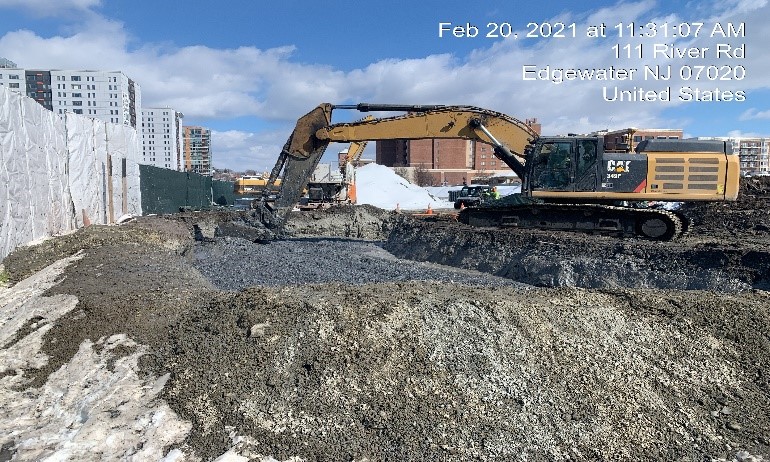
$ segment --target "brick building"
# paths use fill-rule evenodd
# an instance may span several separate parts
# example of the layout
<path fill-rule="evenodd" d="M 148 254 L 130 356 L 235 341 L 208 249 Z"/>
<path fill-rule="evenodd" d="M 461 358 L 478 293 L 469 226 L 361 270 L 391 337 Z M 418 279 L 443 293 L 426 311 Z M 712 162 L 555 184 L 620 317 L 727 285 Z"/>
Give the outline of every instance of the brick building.
<path fill-rule="evenodd" d="M 492 146 L 472 140 L 456 139 L 423 139 L 419 140 L 395 140 L 377 141 L 376 146 L 376 163 L 390 167 L 399 167 L 413 169 L 420 172 L 421 183 L 458 185 L 464 182 L 484 181 L 494 175 L 513 174 L 508 166 L 494 155 Z M 526 119 L 526 123 L 539 134 L 541 127 L 536 119 Z"/>

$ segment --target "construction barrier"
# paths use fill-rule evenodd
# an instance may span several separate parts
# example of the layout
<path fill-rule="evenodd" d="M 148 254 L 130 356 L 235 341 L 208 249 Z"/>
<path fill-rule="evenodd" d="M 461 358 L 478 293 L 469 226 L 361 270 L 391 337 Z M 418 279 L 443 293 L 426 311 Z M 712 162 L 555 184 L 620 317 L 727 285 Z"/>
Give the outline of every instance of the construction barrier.
<path fill-rule="evenodd" d="M 0 191 L 0 258 L 5 258 L 15 247 L 41 238 L 65 233 L 89 224 L 111 224 L 124 214 L 138 215 L 142 213 L 140 200 L 139 163 L 141 152 L 137 133 L 133 128 L 104 122 L 71 113 L 60 115 L 46 109 L 32 99 L 0 86 Z"/>
<path fill-rule="evenodd" d="M 211 177 L 189 172 L 180 172 L 147 165 L 140 165 L 142 209 L 145 214 L 165 214 L 178 212 L 184 208 L 197 210 L 210 208 L 214 205 L 233 205 L 235 201 L 234 190 L 234 183 L 212 179 Z"/>

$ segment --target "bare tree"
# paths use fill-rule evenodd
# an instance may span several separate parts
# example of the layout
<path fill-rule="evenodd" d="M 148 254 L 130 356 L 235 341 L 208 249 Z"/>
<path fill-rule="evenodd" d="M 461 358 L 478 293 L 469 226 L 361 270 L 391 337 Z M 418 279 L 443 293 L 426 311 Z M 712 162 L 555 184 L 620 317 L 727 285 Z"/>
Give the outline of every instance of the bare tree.
<path fill-rule="evenodd" d="M 395 174 L 405 179 L 406 180 L 411 182 L 410 177 L 410 172 L 408 168 L 406 167 L 394 167 L 393 170 Z"/>
<path fill-rule="evenodd" d="M 417 168 L 415 172 L 415 179 L 417 185 L 422 187 L 429 186 L 435 186 L 434 182 L 434 178 L 430 171 L 426 168 L 424 164 L 420 164 Z"/>

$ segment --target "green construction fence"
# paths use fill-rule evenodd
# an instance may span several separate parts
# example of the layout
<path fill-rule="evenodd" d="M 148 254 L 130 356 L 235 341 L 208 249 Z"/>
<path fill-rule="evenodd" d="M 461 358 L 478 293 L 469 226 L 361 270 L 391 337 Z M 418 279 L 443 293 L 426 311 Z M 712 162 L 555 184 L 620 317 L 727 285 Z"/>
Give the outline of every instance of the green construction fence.
<path fill-rule="evenodd" d="M 166 214 L 178 212 L 182 209 L 204 210 L 217 206 L 226 206 L 233 205 L 235 201 L 233 182 L 215 180 L 211 177 L 189 172 L 182 172 L 146 165 L 140 165 L 140 183 L 143 214 Z"/>

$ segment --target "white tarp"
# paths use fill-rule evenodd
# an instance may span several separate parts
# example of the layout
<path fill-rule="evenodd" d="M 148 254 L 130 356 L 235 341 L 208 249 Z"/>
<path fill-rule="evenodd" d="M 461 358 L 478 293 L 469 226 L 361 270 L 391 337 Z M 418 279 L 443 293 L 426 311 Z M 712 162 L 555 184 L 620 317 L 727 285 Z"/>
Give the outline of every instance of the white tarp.
<path fill-rule="evenodd" d="M 121 125 L 109 124 L 68 112 L 63 118 L 44 108 L 32 99 L 0 86 L 0 258 L 3 258 L 18 246 L 41 238 L 64 233 L 89 224 L 111 224 L 126 213 L 141 215 L 138 161 L 140 157 L 139 137 L 134 129 Z"/>

